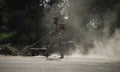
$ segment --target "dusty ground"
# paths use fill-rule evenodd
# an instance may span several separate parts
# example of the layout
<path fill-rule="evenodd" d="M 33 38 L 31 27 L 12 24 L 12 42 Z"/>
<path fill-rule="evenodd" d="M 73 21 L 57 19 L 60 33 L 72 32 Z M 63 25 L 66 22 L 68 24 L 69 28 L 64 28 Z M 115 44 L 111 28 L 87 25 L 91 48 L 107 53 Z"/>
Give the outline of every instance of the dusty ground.
<path fill-rule="evenodd" d="M 119 61 L 116 61 L 104 59 L 92 59 L 88 58 L 90 59 L 84 58 L 85 59 L 75 58 L 66 58 L 61 60 L 57 59 L 47 59 L 44 57 L 22 57 L 18 56 L 16 57 L 0 56 L 0 72 L 120 72 L 120 65 Z"/>

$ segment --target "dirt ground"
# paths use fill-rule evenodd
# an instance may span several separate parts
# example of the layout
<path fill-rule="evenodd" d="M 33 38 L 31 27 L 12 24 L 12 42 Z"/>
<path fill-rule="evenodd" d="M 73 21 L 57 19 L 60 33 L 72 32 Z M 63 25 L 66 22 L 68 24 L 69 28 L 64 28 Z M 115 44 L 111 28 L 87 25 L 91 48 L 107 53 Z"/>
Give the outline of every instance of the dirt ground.
<path fill-rule="evenodd" d="M 46 59 L 46 58 L 41 56 L 39 57 L 29 57 L 13 56 L 14 57 L 10 56 L 0 56 L 0 72 L 120 72 L 120 62 L 118 61 L 109 60 L 103 59 L 82 58 L 81 59 L 79 58 L 69 58 L 61 59 L 61 60 L 56 58 L 52 58 Z"/>

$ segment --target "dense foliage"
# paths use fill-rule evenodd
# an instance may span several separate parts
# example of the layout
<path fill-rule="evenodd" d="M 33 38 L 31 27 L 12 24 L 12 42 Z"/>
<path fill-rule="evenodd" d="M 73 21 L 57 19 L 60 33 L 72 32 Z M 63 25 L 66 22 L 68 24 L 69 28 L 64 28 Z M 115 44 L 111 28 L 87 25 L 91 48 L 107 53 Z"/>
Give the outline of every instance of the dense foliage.
<path fill-rule="evenodd" d="M 44 7 L 39 5 L 42 4 L 43 1 L 41 0 L 0 0 L 0 44 L 10 44 L 14 46 L 23 47 L 23 46 L 31 44 L 36 41 L 42 37 L 45 30 L 42 24 L 42 20 L 41 22 L 43 15 L 44 17 Z"/>

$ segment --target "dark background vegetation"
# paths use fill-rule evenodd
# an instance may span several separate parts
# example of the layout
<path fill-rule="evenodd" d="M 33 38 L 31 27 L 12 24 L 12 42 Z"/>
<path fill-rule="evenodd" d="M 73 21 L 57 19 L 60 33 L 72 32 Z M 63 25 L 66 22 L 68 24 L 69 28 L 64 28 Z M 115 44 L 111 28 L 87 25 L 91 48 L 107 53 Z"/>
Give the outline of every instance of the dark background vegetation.
<path fill-rule="evenodd" d="M 0 0 L 0 44 L 11 44 L 12 46 L 16 46 L 21 48 L 27 45 L 29 45 L 35 42 L 41 38 L 45 33 L 46 32 L 42 23 L 42 19 L 44 15 L 44 7 L 39 5 L 42 4 L 42 0 Z M 51 4 L 52 6 L 52 3 Z"/>

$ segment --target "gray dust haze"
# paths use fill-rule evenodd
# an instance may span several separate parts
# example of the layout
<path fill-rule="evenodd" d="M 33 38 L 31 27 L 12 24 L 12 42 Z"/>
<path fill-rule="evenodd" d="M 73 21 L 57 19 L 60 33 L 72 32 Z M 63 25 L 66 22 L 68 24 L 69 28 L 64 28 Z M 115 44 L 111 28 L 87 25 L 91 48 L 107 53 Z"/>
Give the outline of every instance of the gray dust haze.
<path fill-rule="evenodd" d="M 119 47 L 120 41 L 120 29 L 119 31 L 120 26 L 119 22 L 120 16 L 119 14 L 120 10 L 120 1 L 118 0 L 62 0 L 50 7 L 52 9 L 48 11 L 46 9 L 46 15 L 43 19 L 47 29 L 50 31 L 52 28 L 53 23 L 52 18 L 55 16 L 59 17 L 59 18 L 66 26 L 65 36 L 65 40 L 70 41 L 68 42 L 73 42 L 75 46 L 75 48 L 71 48 L 72 47 L 67 48 L 66 46 L 66 49 L 69 49 L 69 52 L 73 54 L 78 54 L 78 56 L 82 56 L 80 55 L 86 56 L 90 56 L 90 55 L 99 57 L 118 58 L 120 57 L 120 45 Z M 72 49 L 72 52 L 71 50 Z"/>

